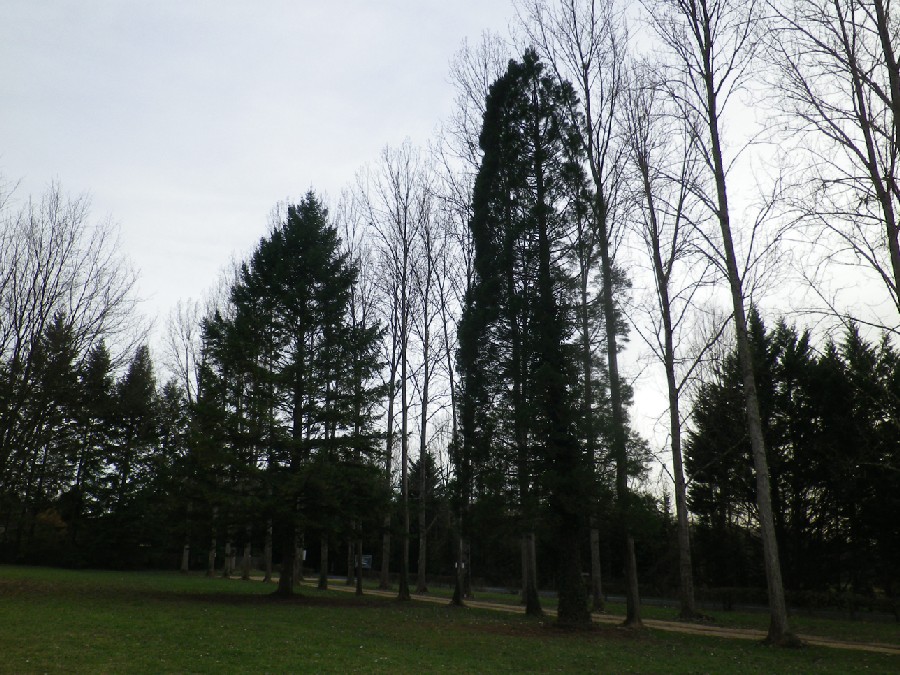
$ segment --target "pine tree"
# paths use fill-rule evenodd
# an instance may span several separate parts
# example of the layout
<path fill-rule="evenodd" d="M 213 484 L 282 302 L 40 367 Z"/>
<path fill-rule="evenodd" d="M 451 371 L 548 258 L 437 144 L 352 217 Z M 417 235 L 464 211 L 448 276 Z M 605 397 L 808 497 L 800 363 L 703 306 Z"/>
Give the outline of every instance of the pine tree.
<path fill-rule="evenodd" d="M 223 526 L 227 539 L 249 539 L 248 531 L 260 504 L 267 522 L 271 520 L 276 547 L 281 551 L 280 595 L 292 595 L 304 531 L 319 530 L 325 543 L 348 521 L 368 522 L 373 514 L 379 514 L 383 491 L 373 486 L 384 481 L 375 465 L 377 436 L 373 429 L 374 403 L 382 392 L 371 384 L 378 367 L 376 347 L 381 330 L 373 321 L 355 322 L 351 309 L 352 292 L 358 269 L 345 251 L 322 203 L 311 192 L 299 204 L 288 207 L 284 220 L 276 224 L 268 237 L 263 238 L 230 289 L 230 306 L 206 321 L 204 331 L 204 360 L 201 364 L 196 423 L 206 428 L 195 437 L 206 449 L 206 471 L 219 462 L 226 471 L 212 491 L 226 497 L 213 500 L 214 531 Z M 222 444 L 209 443 L 210 438 L 222 438 Z"/>

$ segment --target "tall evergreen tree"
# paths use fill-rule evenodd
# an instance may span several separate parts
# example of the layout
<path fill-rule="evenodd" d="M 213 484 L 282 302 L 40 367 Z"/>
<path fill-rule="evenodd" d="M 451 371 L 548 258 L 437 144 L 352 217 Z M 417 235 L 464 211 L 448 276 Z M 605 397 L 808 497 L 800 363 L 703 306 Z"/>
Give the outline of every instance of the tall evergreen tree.
<path fill-rule="evenodd" d="M 480 142 L 484 155 L 476 181 L 470 226 L 475 248 L 475 278 L 460 327 L 460 371 L 463 384 L 462 419 L 464 471 L 485 469 L 490 464 L 489 447 L 499 449 L 515 476 L 523 541 L 523 571 L 526 612 L 539 613 L 532 540 L 541 502 L 546 499 L 559 553 L 556 575 L 560 595 L 559 620 L 564 623 L 586 623 L 589 619 L 580 568 L 579 539 L 583 526 L 589 465 L 576 436 L 572 384 L 574 379 L 571 310 L 566 301 L 571 281 L 559 262 L 564 239 L 576 216 L 584 214 L 588 203 L 577 138 L 569 115 L 576 100 L 570 86 L 545 75 L 536 53 L 527 50 L 521 62 L 511 61 L 505 74 L 489 90 Z"/>
<path fill-rule="evenodd" d="M 229 312 L 216 314 L 205 322 L 197 421 L 208 426 L 198 439 L 205 444 L 209 434 L 224 440 L 224 452 L 210 445 L 207 462 L 224 462 L 228 499 L 219 501 L 213 511 L 223 522 L 227 541 L 252 525 L 253 513 L 261 504 L 267 519 L 271 519 L 281 557 L 280 595 L 293 593 L 303 533 L 310 528 L 321 532 L 325 543 L 342 524 L 354 518 L 360 522 L 381 510 L 377 502 L 384 495 L 369 483 L 384 480 L 374 467 L 377 436 L 373 429 L 374 403 L 381 391 L 372 384 L 378 365 L 376 347 L 381 331 L 373 321 L 355 321 L 350 303 L 358 269 L 345 251 L 322 203 L 310 192 L 299 204 L 288 207 L 285 218 L 259 244 L 231 287 Z"/>

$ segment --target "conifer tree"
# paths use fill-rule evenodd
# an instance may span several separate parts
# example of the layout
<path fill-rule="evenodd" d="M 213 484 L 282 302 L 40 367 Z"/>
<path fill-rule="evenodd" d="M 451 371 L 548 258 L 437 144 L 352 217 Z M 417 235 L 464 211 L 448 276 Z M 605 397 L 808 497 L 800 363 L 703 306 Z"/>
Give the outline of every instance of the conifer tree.
<path fill-rule="evenodd" d="M 575 98 L 570 86 L 545 75 L 536 53 L 527 50 L 521 62 L 511 61 L 505 74 L 490 87 L 480 142 L 484 155 L 475 185 L 473 216 L 470 223 L 475 251 L 475 279 L 469 294 L 460 328 L 460 372 L 463 385 L 462 415 L 462 465 L 467 471 L 482 472 L 496 459 L 489 456 L 503 447 L 501 462 L 513 469 L 523 541 L 523 587 L 527 613 L 540 613 L 534 565 L 534 529 L 540 514 L 540 504 L 546 499 L 559 553 L 556 575 L 560 597 L 559 621 L 576 625 L 590 620 L 580 571 L 579 538 L 584 526 L 589 466 L 577 438 L 574 421 L 572 319 L 566 296 L 571 282 L 560 263 L 560 248 L 577 214 L 587 210 L 587 198 L 578 141 L 569 120 Z"/>

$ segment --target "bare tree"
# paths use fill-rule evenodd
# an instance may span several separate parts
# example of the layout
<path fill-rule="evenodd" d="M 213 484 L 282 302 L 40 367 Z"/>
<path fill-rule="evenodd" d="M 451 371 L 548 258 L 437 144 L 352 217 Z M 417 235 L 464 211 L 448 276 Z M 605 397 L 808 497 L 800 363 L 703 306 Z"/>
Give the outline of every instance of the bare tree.
<path fill-rule="evenodd" d="M 164 347 L 165 351 L 164 363 L 184 389 L 189 405 L 192 405 L 196 397 L 197 375 L 201 344 L 200 325 L 203 314 L 201 302 L 194 300 L 178 301 L 168 316 Z"/>
<path fill-rule="evenodd" d="M 786 126 L 793 136 L 803 139 L 799 146 L 804 152 L 806 189 L 800 193 L 796 206 L 804 220 L 813 226 L 812 238 L 824 251 L 825 261 L 868 267 L 882 283 L 896 310 L 900 312 L 900 100 L 900 21 L 887 0 L 792 0 L 788 2 L 767 2 L 775 20 L 767 45 Z"/>
<path fill-rule="evenodd" d="M 391 322 L 391 327 L 397 330 L 397 354 L 399 362 L 401 479 L 402 527 L 402 551 L 398 598 L 402 600 L 409 599 L 409 535 L 410 531 L 408 469 L 408 453 L 410 402 L 408 392 L 410 373 L 410 340 L 412 307 L 412 266 L 416 258 L 417 234 L 424 220 L 430 217 L 427 207 L 429 191 L 424 163 L 420 153 L 408 139 L 399 148 L 385 148 L 376 169 L 365 172 L 360 176 L 359 193 L 363 195 L 367 218 L 371 222 L 385 263 L 384 278 L 390 287 L 393 300 L 389 314 L 396 312 L 396 323 Z"/>
<path fill-rule="evenodd" d="M 348 310 L 349 323 L 355 333 L 365 330 L 376 324 L 377 299 L 374 272 L 374 258 L 365 216 L 360 199 L 351 189 L 344 189 L 333 212 L 335 226 L 341 236 L 343 250 L 358 274 L 351 288 Z M 361 567 L 362 543 L 362 525 L 359 519 L 353 519 L 349 524 L 347 539 L 347 569 L 346 586 L 355 586 L 356 595 L 363 595 Z M 360 364 L 358 359 L 351 365 L 354 369 L 353 385 L 354 417 L 355 421 L 354 436 L 361 434 L 360 424 L 364 405 L 363 376 L 359 369 Z M 354 461 L 361 461 L 361 455 L 358 447 L 354 452 Z"/>
<path fill-rule="evenodd" d="M 0 485 L 14 485 L 12 474 L 29 463 L 20 454 L 30 452 L 30 440 L 43 423 L 44 413 L 39 410 L 26 410 L 33 401 L 38 374 L 35 357 L 43 336 L 54 321 L 61 321 L 70 335 L 73 349 L 81 357 L 102 341 L 118 346 L 121 354 L 129 354 L 147 333 L 136 321 L 135 274 L 121 257 L 113 225 L 108 221 L 90 223 L 89 200 L 86 196 L 66 196 L 58 183 L 52 183 L 39 200 L 29 199 L 20 209 L 13 211 L 9 200 L 0 195 L 0 362 L 4 394 L 0 399 Z"/>
<path fill-rule="evenodd" d="M 745 308 L 747 278 L 753 270 L 752 265 L 739 266 L 728 198 L 728 171 L 722 137 L 723 115 L 734 95 L 748 85 L 751 66 L 759 50 L 760 3 L 755 0 L 647 0 L 645 6 L 659 38 L 667 48 L 671 58 L 666 77 L 686 119 L 692 123 L 706 171 L 714 186 L 715 193 L 698 192 L 718 223 L 720 240 L 716 245 L 728 282 L 734 318 L 736 339 L 743 384 L 747 422 L 756 477 L 756 491 L 770 609 L 770 623 L 767 640 L 776 644 L 786 644 L 796 640 L 789 630 L 772 508 L 768 465 Z"/>
<path fill-rule="evenodd" d="M 686 486 L 682 455 L 682 420 L 681 403 L 686 386 L 713 343 L 721 337 L 726 322 L 720 322 L 707 340 L 691 353 L 691 336 L 699 335 L 697 304 L 714 281 L 715 267 L 699 248 L 701 239 L 697 227 L 697 219 L 704 217 L 696 193 L 700 163 L 696 138 L 658 81 L 656 64 L 645 62 L 636 67 L 625 110 L 625 122 L 630 161 L 636 174 L 634 199 L 642 216 L 634 220 L 652 271 L 654 282 L 653 302 L 647 304 L 645 320 L 632 322 L 656 360 L 663 365 L 667 383 L 669 430 L 675 491 L 680 577 L 680 618 L 691 619 L 698 618 L 694 594 Z"/>
<path fill-rule="evenodd" d="M 420 429 L 419 434 L 419 494 L 418 513 L 419 543 L 417 573 L 417 592 L 423 593 L 428 591 L 426 576 L 428 526 L 426 508 L 426 499 L 429 487 L 428 482 L 428 446 L 430 417 L 434 413 L 431 404 L 437 401 L 438 388 L 435 373 L 442 360 L 439 341 L 434 333 L 434 324 L 441 310 L 439 294 L 439 278 L 442 272 L 441 258 L 446 252 L 442 246 L 448 239 L 441 236 L 440 229 L 444 223 L 437 221 L 437 203 L 431 182 L 433 174 L 429 169 L 423 177 L 428 181 L 420 195 L 422 201 L 419 211 L 421 216 L 417 232 L 418 244 L 416 248 L 417 259 L 412 267 L 413 298 L 415 303 L 412 328 L 421 352 L 421 360 L 418 375 Z"/>

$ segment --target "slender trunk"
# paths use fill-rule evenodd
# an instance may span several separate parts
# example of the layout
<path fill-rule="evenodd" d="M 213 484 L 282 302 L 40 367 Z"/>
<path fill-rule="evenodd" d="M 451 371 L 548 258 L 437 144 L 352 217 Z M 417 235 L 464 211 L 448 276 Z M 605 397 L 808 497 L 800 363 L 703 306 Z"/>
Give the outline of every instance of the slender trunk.
<path fill-rule="evenodd" d="M 384 531 L 382 535 L 382 561 L 379 580 L 379 584 L 378 588 L 381 590 L 387 590 L 391 589 L 390 578 L 389 564 L 391 552 L 391 536 L 390 532 L 391 522 L 391 518 L 389 514 L 384 518 L 383 525 Z"/>
<path fill-rule="evenodd" d="M 600 194 L 597 195 L 596 213 L 599 223 L 599 235 L 602 283 L 601 298 L 605 321 L 606 351 L 612 412 L 613 452 L 616 465 L 616 491 L 620 521 L 624 530 L 624 542 L 626 610 L 625 626 L 641 627 L 638 581 L 631 521 L 631 497 L 628 485 L 627 460 L 627 446 L 624 405 L 621 382 L 618 365 L 618 341 L 616 333 L 616 311 L 613 293 L 613 265 L 610 252 L 609 229 L 607 206 Z"/>
<path fill-rule="evenodd" d="M 345 583 L 346 586 L 353 586 L 355 582 L 354 576 L 356 571 L 356 567 L 354 561 L 354 551 L 355 543 L 351 535 L 347 540 L 347 571 Z M 354 524 L 351 524 L 351 532 L 355 530 Z"/>
<path fill-rule="evenodd" d="M 675 369 L 676 365 L 674 341 L 674 331 L 668 282 L 671 266 L 667 269 L 662 258 L 661 233 L 650 178 L 648 161 L 644 158 L 639 158 L 638 162 L 643 181 L 650 226 L 650 238 L 660 313 L 663 321 L 664 352 L 663 359 L 666 376 L 669 407 L 670 431 L 675 491 L 679 561 L 679 593 L 680 607 L 679 616 L 683 619 L 692 619 L 698 616 L 695 603 L 685 478 L 683 467 L 679 395 Z"/>
<path fill-rule="evenodd" d="M 329 558 L 329 544 L 327 535 L 323 534 L 321 539 L 320 573 L 319 571 L 318 586 L 318 590 L 327 590 L 328 586 Z"/>
<path fill-rule="evenodd" d="M 273 553 L 272 548 L 273 530 L 272 519 L 267 520 L 264 547 L 264 562 L 265 568 L 264 583 L 269 583 L 272 579 L 273 563 L 272 559 Z"/>
<path fill-rule="evenodd" d="M 523 535 L 521 540 L 523 572 L 523 602 L 526 614 L 532 616 L 543 616 L 543 613 L 538 593 L 535 537 L 532 530 Z"/>
<path fill-rule="evenodd" d="M 669 381 L 670 417 L 676 508 L 678 548 L 679 552 L 680 602 L 680 617 L 684 619 L 696 618 L 698 614 L 695 602 L 688 510 L 681 444 L 681 429 L 677 390 L 674 386 L 674 356 L 672 361 L 667 363 L 667 377 Z"/>
<path fill-rule="evenodd" d="M 294 562 L 293 566 L 294 574 L 294 585 L 299 584 L 304 578 L 304 574 L 303 570 L 306 556 L 305 543 L 305 535 L 298 525 L 296 531 L 294 549 Z"/>
<path fill-rule="evenodd" d="M 217 519 L 218 511 L 218 507 L 214 507 L 212 515 L 211 535 L 208 555 L 207 576 L 212 578 L 215 574 L 215 565 L 217 545 L 216 532 Z"/>
<path fill-rule="evenodd" d="M 419 546 L 417 566 L 417 593 L 428 593 L 426 579 L 427 551 L 427 531 L 426 496 L 428 484 L 428 458 L 426 446 L 427 440 L 427 418 L 429 381 L 430 375 L 428 361 L 428 331 L 426 327 L 423 344 L 424 364 L 419 454 L 419 469 L 420 475 L 418 513 L 419 537 Z"/>
<path fill-rule="evenodd" d="M 464 606 L 463 600 L 466 596 L 464 590 L 464 541 L 460 531 L 456 539 L 456 556 L 454 582 L 454 592 L 450 603 L 455 606 Z M 461 521 L 458 526 L 461 531 L 462 527 Z"/>
<path fill-rule="evenodd" d="M 471 543 L 468 537 L 463 540 L 463 588 L 464 598 L 475 598 L 472 588 L 471 554 Z"/>
<path fill-rule="evenodd" d="M 293 595 L 296 580 L 295 573 L 295 565 L 297 557 L 296 552 L 296 529 L 293 522 L 287 522 L 282 525 L 283 529 L 282 535 L 282 547 L 283 545 L 281 568 L 276 594 L 285 597 L 289 597 Z"/>
<path fill-rule="evenodd" d="M 591 518 L 590 538 L 591 558 L 591 612 L 605 612 L 605 604 L 602 590 L 600 544 L 600 535 L 596 520 L 596 515 Z"/>
<path fill-rule="evenodd" d="M 392 477 L 393 434 L 394 399 L 395 395 L 395 374 L 396 366 L 394 365 L 391 372 L 388 387 L 388 403 L 386 437 L 385 469 L 389 488 L 393 493 Z M 383 525 L 381 566 L 380 573 L 379 590 L 390 590 L 390 574 L 389 570 L 391 553 L 391 516 L 389 512 L 384 518 Z M 396 363 L 395 358 L 392 363 Z"/>
<path fill-rule="evenodd" d="M 720 141 L 716 92 L 712 80 L 712 69 L 708 62 L 711 57 L 706 56 L 706 87 L 709 130 L 718 204 L 718 215 L 734 312 L 736 338 L 746 406 L 746 415 L 756 477 L 756 489 L 770 611 L 770 624 L 766 641 L 775 644 L 789 643 L 795 640 L 789 629 L 772 508 L 768 465 L 753 364 L 745 312 L 742 283 L 736 259 L 730 223 L 723 158 Z M 706 44 L 711 44 L 707 29 Z"/>
<path fill-rule="evenodd" d="M 229 537 L 226 540 L 224 556 L 224 563 L 222 575 L 223 578 L 230 578 L 232 574 L 233 570 L 232 543 Z"/>
<path fill-rule="evenodd" d="M 251 526 L 248 525 L 246 529 L 246 539 L 244 544 L 241 567 L 241 580 L 250 580 L 251 564 L 251 537 L 252 531 Z"/>
<path fill-rule="evenodd" d="M 409 550 L 410 528 L 409 493 L 408 460 L 408 424 L 407 369 L 408 363 L 407 350 L 408 319 L 406 282 L 407 262 L 404 257 L 401 327 L 402 342 L 400 358 L 401 362 L 401 487 L 403 527 L 402 531 L 401 564 L 398 594 L 398 600 L 410 600 L 409 581 Z"/>
<path fill-rule="evenodd" d="M 215 535 L 213 535 L 208 553 L 207 577 L 211 577 L 215 576 L 215 569 L 216 551 L 217 545 Z"/>
<path fill-rule="evenodd" d="M 356 545 L 355 573 L 356 583 L 355 594 L 359 596 L 363 595 L 362 574 L 363 574 L 362 569 L 363 544 L 362 539 L 358 539 Z"/>
<path fill-rule="evenodd" d="M 188 500 L 186 511 L 186 519 L 184 535 L 184 540 L 181 564 L 180 568 L 181 572 L 185 573 L 189 572 L 190 560 L 191 520 L 191 516 L 193 508 L 193 503 Z M 73 537 L 72 543 L 74 543 L 74 535 Z"/>
<path fill-rule="evenodd" d="M 426 577 L 427 553 L 427 529 L 426 516 L 424 510 L 424 506 L 420 506 L 418 515 L 419 529 L 419 546 L 417 566 L 417 580 L 416 593 L 428 593 Z"/>
<path fill-rule="evenodd" d="M 583 385 L 582 416 L 585 432 L 585 450 L 594 472 L 595 478 L 599 475 L 596 456 L 593 402 L 593 363 L 590 334 L 589 292 L 590 270 L 588 251 L 588 244 L 583 240 L 589 235 L 584 231 L 580 238 L 579 266 L 580 298 L 579 308 L 581 336 Z M 591 612 L 603 612 L 605 608 L 602 590 L 600 544 L 600 538 L 597 513 L 593 513 L 590 517 L 591 590 Z M 596 509 L 596 498 L 592 507 Z"/>

